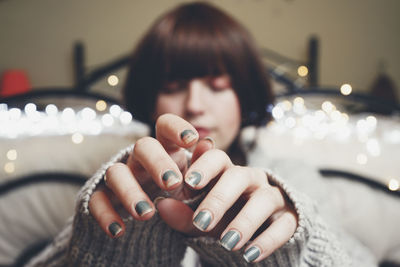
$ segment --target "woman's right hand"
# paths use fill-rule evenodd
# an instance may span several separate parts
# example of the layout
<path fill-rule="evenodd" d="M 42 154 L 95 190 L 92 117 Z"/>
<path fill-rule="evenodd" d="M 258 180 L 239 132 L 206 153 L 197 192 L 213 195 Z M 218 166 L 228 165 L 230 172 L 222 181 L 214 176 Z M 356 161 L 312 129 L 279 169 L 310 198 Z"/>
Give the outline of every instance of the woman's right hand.
<path fill-rule="evenodd" d="M 192 197 L 195 192 L 183 183 L 183 176 L 188 166 L 185 150 L 194 146 L 192 161 L 199 157 L 206 151 L 213 148 L 213 143 L 206 139 L 198 142 L 198 135 L 193 126 L 176 115 L 164 114 L 157 119 L 156 126 L 156 138 L 148 137 L 143 137 L 136 142 L 133 152 L 130 154 L 126 163 L 116 163 L 107 169 L 105 177 L 106 186 L 94 192 L 89 202 L 89 210 L 104 231 L 111 237 L 117 237 L 123 234 L 125 227 L 121 217 L 116 211 L 112 203 L 112 199 L 117 199 L 131 215 L 134 219 L 142 221 L 150 219 L 155 214 L 155 208 L 153 200 L 167 190 L 175 199 L 182 200 Z"/>

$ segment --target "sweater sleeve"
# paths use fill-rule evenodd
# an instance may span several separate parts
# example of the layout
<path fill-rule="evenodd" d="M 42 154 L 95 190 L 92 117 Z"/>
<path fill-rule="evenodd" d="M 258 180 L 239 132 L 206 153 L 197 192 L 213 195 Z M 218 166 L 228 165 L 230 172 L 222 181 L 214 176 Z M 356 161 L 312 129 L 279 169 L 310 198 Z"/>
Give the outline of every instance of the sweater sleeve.
<path fill-rule="evenodd" d="M 376 264 L 362 248 L 358 248 L 357 244 L 352 248 L 359 251 L 355 253 L 366 257 L 351 258 L 338 237 L 340 235 L 328 226 L 319 215 L 312 200 L 305 195 L 294 190 L 289 186 L 280 178 L 267 171 L 270 180 L 281 188 L 287 195 L 294 205 L 299 218 L 298 227 L 294 234 L 288 242 L 264 260 L 260 262 L 251 264 L 247 263 L 243 258 L 244 248 L 238 251 L 230 252 L 224 249 L 215 238 L 207 237 L 200 237 L 187 239 L 187 244 L 191 247 L 199 254 L 201 259 L 209 265 L 216 266 L 354 266 L 376 266 Z"/>
<path fill-rule="evenodd" d="M 95 220 L 90 214 L 88 207 L 89 200 L 92 194 L 102 181 L 107 168 L 117 162 L 124 162 L 131 151 L 133 147 L 128 147 L 103 166 L 84 186 L 79 193 L 75 216 L 70 221 L 65 228 L 55 239 L 52 244 L 43 251 L 28 264 L 28 266 L 148 266 L 179 266 L 185 252 L 186 246 L 183 241 L 183 235 L 169 228 L 156 213 L 151 220 L 143 222 L 133 220 L 130 216 L 124 219 L 126 230 L 123 236 L 116 239 L 112 239 L 106 235 Z"/>
<path fill-rule="evenodd" d="M 179 266 L 184 255 L 187 245 L 191 246 L 199 255 L 205 266 L 331 266 L 348 266 L 352 264 L 347 250 L 343 249 L 336 232 L 329 228 L 319 216 L 314 204 L 307 196 L 294 190 L 281 179 L 267 172 L 272 182 L 280 186 L 294 204 L 299 220 L 299 224 L 293 237 L 283 246 L 266 259 L 256 264 L 249 264 L 242 258 L 243 250 L 232 252 L 226 251 L 215 238 L 205 237 L 191 238 L 173 230 L 164 223 L 156 213 L 151 220 L 144 222 L 135 221 L 130 217 L 124 219 L 126 226 L 125 234 L 119 238 L 115 239 L 110 238 L 104 233 L 90 213 L 88 207 L 89 200 L 92 194 L 101 183 L 107 168 L 117 162 L 124 162 L 133 148 L 128 147 L 103 166 L 84 186 L 79 193 L 76 208 L 76 214 L 69 222 L 66 227 L 55 239 L 52 243 L 26 266 Z M 358 260 L 354 262 L 354 266 L 376 266 L 362 253 L 358 253 Z M 357 249 L 356 245 L 352 248 Z"/>

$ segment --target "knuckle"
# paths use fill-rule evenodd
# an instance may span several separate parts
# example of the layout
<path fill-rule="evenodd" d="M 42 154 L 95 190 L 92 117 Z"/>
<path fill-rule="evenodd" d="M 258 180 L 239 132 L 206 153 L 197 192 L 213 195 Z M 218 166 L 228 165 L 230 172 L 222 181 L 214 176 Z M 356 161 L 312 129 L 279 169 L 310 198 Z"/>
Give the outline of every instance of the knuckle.
<path fill-rule="evenodd" d="M 211 205 L 208 205 L 212 207 L 216 210 L 219 210 L 224 208 L 226 204 L 226 201 L 227 197 L 224 193 L 220 192 L 214 192 L 208 196 L 208 203 Z"/>
<path fill-rule="evenodd" d="M 133 157 L 137 159 L 139 161 L 147 153 L 152 150 L 158 141 L 155 138 L 148 136 L 140 138 L 136 142 L 133 151 Z"/>
<path fill-rule="evenodd" d="M 266 233 L 264 237 L 265 241 L 266 247 L 271 248 L 272 248 L 272 250 L 278 246 L 279 246 L 279 238 L 272 232 L 268 232 L 270 233 Z"/>
<path fill-rule="evenodd" d="M 109 182 L 111 178 L 112 177 L 114 176 L 116 172 L 122 168 L 124 168 L 125 164 L 121 163 L 122 162 L 118 162 L 114 164 L 107 168 L 105 175 L 107 176 L 107 181 Z"/>
<path fill-rule="evenodd" d="M 269 208 L 274 205 L 273 201 L 271 201 L 270 196 L 269 197 L 270 191 L 267 189 L 269 188 L 261 187 L 259 188 L 258 188 L 252 193 L 250 197 L 252 197 L 258 200 L 260 204 L 261 203 L 264 203 L 265 207 L 267 207 Z"/>
<path fill-rule="evenodd" d="M 133 186 L 129 186 L 129 187 L 123 189 L 120 193 L 121 201 L 127 205 L 129 206 L 133 200 L 133 196 L 138 196 L 139 194 L 138 190 L 134 187 Z"/>
<path fill-rule="evenodd" d="M 156 125 L 159 125 L 164 123 L 170 119 L 171 115 L 172 114 L 165 113 L 167 114 L 163 114 L 158 117 L 156 121 Z"/>
<path fill-rule="evenodd" d="M 243 214 L 239 219 L 237 222 L 238 228 L 241 229 L 246 230 L 246 232 L 251 231 L 249 232 L 254 231 L 254 233 L 257 229 L 258 228 L 256 224 L 255 223 L 254 219 L 253 219 L 247 214 Z"/>
<path fill-rule="evenodd" d="M 155 125 L 156 129 L 161 129 L 165 127 L 169 128 L 169 127 L 173 128 L 175 123 L 181 119 L 177 116 L 173 114 L 169 113 L 166 113 L 161 115 L 156 119 L 156 123 Z"/>
<path fill-rule="evenodd" d="M 270 186 L 269 186 L 267 177 L 264 171 L 258 168 L 256 168 L 244 167 L 246 172 L 246 176 L 250 179 L 248 179 L 251 184 L 252 185 L 256 187 L 259 192 L 263 193 L 270 194 Z"/>
<path fill-rule="evenodd" d="M 244 173 L 246 169 L 246 167 L 243 167 L 241 166 L 236 165 L 231 167 L 228 169 L 235 172 Z"/>
<path fill-rule="evenodd" d="M 278 208 L 282 208 L 283 206 L 282 200 L 282 196 L 280 190 L 277 188 L 273 188 L 267 188 L 266 191 L 268 191 L 268 198 L 269 202 L 273 204 L 274 206 Z"/>
<path fill-rule="evenodd" d="M 246 167 L 238 166 L 234 165 L 234 166 L 229 167 L 226 171 L 227 174 L 233 177 L 241 177 L 242 180 L 242 177 L 246 177 Z"/>
<path fill-rule="evenodd" d="M 265 186 L 265 187 L 269 185 L 268 180 L 268 178 L 266 174 L 262 169 L 256 168 L 250 168 L 252 169 L 252 173 L 253 177 L 254 177 L 259 181 L 260 185 Z"/>
<path fill-rule="evenodd" d="M 285 225 L 286 228 L 292 230 L 290 231 L 294 231 L 295 230 L 297 226 L 297 222 L 295 217 L 292 213 L 288 212 L 285 212 L 282 216 L 282 224 Z"/>
<path fill-rule="evenodd" d="M 151 142 L 154 142 L 154 138 L 149 136 L 146 136 L 139 139 L 135 142 L 134 150 L 134 154 L 136 154 L 144 148 L 142 147 L 144 147 Z"/>
<path fill-rule="evenodd" d="M 228 175 L 229 179 L 232 179 L 232 182 L 239 184 L 244 188 L 248 188 L 250 187 L 253 180 L 254 179 L 251 179 L 252 174 L 249 171 L 250 168 L 236 165 L 234 165 L 230 167 L 224 172 Z"/>
<path fill-rule="evenodd" d="M 226 162 L 230 164 L 232 164 L 230 158 L 226 153 L 226 152 L 220 149 L 214 149 L 210 150 L 210 152 L 215 154 L 216 157 L 222 158 L 224 162 Z"/>
<path fill-rule="evenodd" d="M 214 148 L 216 149 L 213 149 L 214 152 L 219 154 L 223 156 L 226 155 L 226 152 L 220 149 Z"/>
<path fill-rule="evenodd" d="M 280 207 L 278 198 L 276 194 L 270 192 L 272 191 L 268 190 L 270 191 L 269 198 L 269 200 L 273 205 L 274 206 L 277 208 L 279 208 Z"/>

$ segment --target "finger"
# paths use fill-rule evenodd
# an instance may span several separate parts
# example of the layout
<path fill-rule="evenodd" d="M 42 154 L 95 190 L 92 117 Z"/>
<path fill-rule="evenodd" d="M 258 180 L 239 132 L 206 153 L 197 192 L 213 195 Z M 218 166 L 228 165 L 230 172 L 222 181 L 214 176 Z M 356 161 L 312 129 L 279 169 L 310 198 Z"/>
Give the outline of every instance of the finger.
<path fill-rule="evenodd" d="M 194 220 L 194 225 L 204 231 L 211 231 L 227 211 L 242 195 L 251 197 L 252 193 L 257 189 L 261 191 L 269 191 L 274 192 L 273 194 L 276 207 L 282 208 L 285 204 L 285 201 L 278 188 L 272 187 L 267 184 L 267 178 L 264 172 L 258 169 L 235 166 L 226 170 L 196 210 Z"/>
<path fill-rule="evenodd" d="M 215 144 L 214 140 L 210 137 L 206 137 L 200 140 L 199 140 L 193 152 L 192 159 L 191 157 L 191 162 L 195 162 L 199 157 L 207 151 L 212 149 L 215 148 Z"/>
<path fill-rule="evenodd" d="M 247 202 L 233 220 L 229 224 L 221 236 L 221 245 L 228 250 L 237 250 L 247 243 L 254 234 L 272 214 L 284 208 L 284 200 L 278 189 L 271 187 L 270 188 L 257 190 L 252 194 Z"/>
<path fill-rule="evenodd" d="M 134 159 L 137 160 L 150 175 L 153 179 L 156 184 L 162 189 L 167 190 L 171 190 L 176 188 L 180 184 L 182 180 L 182 175 L 177 165 L 164 148 L 156 139 L 149 137 L 145 137 L 138 140 L 135 145 L 134 149 L 133 154 Z M 182 152 L 183 157 L 185 156 L 182 150 Z M 186 159 L 182 158 L 182 161 Z"/>
<path fill-rule="evenodd" d="M 107 185 L 113 192 L 117 197 L 125 208 L 135 219 L 140 220 L 147 220 L 151 218 L 154 214 L 155 210 L 153 205 L 146 193 L 142 189 L 131 172 L 128 166 L 122 163 L 116 163 L 107 169 L 106 173 L 107 181 Z"/>
<path fill-rule="evenodd" d="M 137 179 L 139 183 L 139 184 L 143 185 L 145 183 L 153 180 L 151 176 L 147 171 L 141 164 L 134 156 L 134 153 L 131 153 L 128 158 L 127 161 L 126 165 L 130 168 L 132 172 Z M 175 163 L 178 167 L 181 173 L 186 173 L 188 167 L 190 164 L 190 160 L 191 156 L 188 160 L 186 153 L 190 154 L 192 153 L 187 150 L 182 150 L 184 149 L 174 152 L 170 153 L 169 156 Z M 136 142 L 139 143 L 141 142 Z"/>
<path fill-rule="evenodd" d="M 157 202 L 157 206 L 156 206 L 160 216 L 163 220 L 166 223 L 172 228 L 176 230 L 187 234 L 194 235 L 201 233 L 198 229 L 194 227 L 192 222 L 193 210 L 188 206 L 181 201 L 176 200 L 171 198 L 167 198 Z"/>
<path fill-rule="evenodd" d="M 186 149 L 182 151 L 185 153 L 179 153 L 180 151 L 173 153 L 170 154 L 171 157 L 175 162 L 178 166 L 182 174 L 186 174 L 187 173 L 187 169 L 191 166 L 191 163 L 195 161 L 204 153 L 209 150 L 214 148 L 214 143 L 213 139 L 210 138 L 212 137 L 206 137 L 206 138 L 199 140 L 194 149 L 193 153 Z"/>
<path fill-rule="evenodd" d="M 186 172 L 187 166 L 187 159 L 182 149 L 183 148 L 187 148 L 194 145 L 198 137 L 197 132 L 191 124 L 176 115 L 170 114 L 164 114 L 157 119 L 156 126 L 156 137 L 159 142 L 172 159 L 176 162 L 178 169 L 182 172 Z M 145 169 L 139 161 L 135 158 L 134 153 L 131 153 L 127 160 L 127 164 L 131 169 L 133 173 L 137 176 L 140 183 L 141 184 L 145 183 L 148 177 Z M 134 145 L 137 146 L 141 139 Z"/>
<path fill-rule="evenodd" d="M 156 137 L 168 153 L 169 152 L 173 152 L 182 148 L 188 148 L 195 144 L 198 139 L 198 134 L 194 127 L 188 122 L 176 115 L 170 114 L 163 114 L 157 119 L 156 124 Z"/>
<path fill-rule="evenodd" d="M 213 229 L 227 211 L 240 197 L 250 184 L 246 176 L 249 176 L 247 168 L 235 166 L 225 171 L 218 181 L 200 204 L 194 215 L 193 223 L 200 231 L 209 231 Z"/>
<path fill-rule="evenodd" d="M 113 207 L 109 198 L 106 193 L 102 190 L 98 190 L 93 193 L 89 201 L 89 209 L 91 214 L 99 224 L 103 231 L 113 238 L 119 237 L 124 234 L 125 226 L 121 218 L 118 214 Z"/>
<path fill-rule="evenodd" d="M 185 175 L 185 183 L 192 187 L 196 189 L 200 189 L 207 185 L 211 180 L 218 176 L 224 171 L 233 165 L 229 157 L 226 153 L 221 150 L 216 149 L 212 149 L 205 152 L 194 162 L 192 164 Z"/>
<path fill-rule="evenodd" d="M 297 225 L 296 215 L 291 211 L 285 212 L 277 219 L 261 234 L 247 247 L 243 256 L 247 262 L 256 262 L 260 261 L 264 259 L 270 255 L 276 250 L 282 246 L 291 238 L 294 233 L 296 229 Z"/>

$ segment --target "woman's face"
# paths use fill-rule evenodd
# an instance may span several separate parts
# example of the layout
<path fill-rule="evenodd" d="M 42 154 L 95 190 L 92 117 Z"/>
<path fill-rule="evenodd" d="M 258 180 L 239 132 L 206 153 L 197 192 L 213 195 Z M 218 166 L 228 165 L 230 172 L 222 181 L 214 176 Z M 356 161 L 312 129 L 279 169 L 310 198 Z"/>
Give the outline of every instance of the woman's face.
<path fill-rule="evenodd" d="M 173 113 L 183 118 L 192 124 L 198 132 L 201 138 L 208 136 L 214 139 L 216 148 L 226 150 L 236 137 L 239 131 L 241 123 L 241 112 L 238 98 L 231 85 L 230 79 L 228 75 L 213 77 L 197 78 L 184 82 L 172 82 L 167 84 L 159 94 L 156 103 L 155 118 L 165 113 Z"/>

